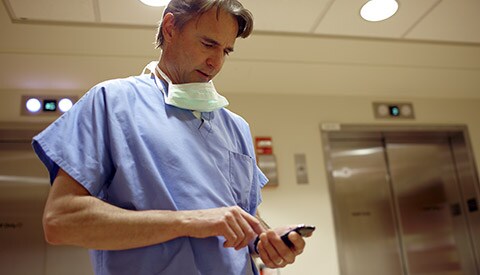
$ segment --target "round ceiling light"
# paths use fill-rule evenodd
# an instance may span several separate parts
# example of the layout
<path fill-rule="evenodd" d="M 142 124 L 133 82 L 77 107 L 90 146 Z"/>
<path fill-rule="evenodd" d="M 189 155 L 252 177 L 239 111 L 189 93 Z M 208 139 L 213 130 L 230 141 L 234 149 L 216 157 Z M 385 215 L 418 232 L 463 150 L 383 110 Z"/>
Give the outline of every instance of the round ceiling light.
<path fill-rule="evenodd" d="M 374 22 L 381 21 L 389 18 L 397 12 L 398 8 L 398 3 L 394 0 L 371 0 L 364 4 L 360 11 L 360 14 L 363 19 Z"/>
<path fill-rule="evenodd" d="M 158 7 L 162 7 L 167 6 L 170 1 L 171 0 L 139 0 L 144 4 L 149 6 Z"/>

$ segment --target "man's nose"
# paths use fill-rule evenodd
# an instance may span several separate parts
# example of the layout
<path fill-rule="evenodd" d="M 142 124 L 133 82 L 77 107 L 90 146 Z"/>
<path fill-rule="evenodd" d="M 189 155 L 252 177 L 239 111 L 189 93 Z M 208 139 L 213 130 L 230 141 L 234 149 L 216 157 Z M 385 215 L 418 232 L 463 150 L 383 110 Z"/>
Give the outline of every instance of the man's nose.
<path fill-rule="evenodd" d="M 222 50 L 217 50 L 213 52 L 212 52 L 208 58 L 207 59 L 207 65 L 215 69 L 216 70 L 220 70 L 223 64 L 225 58 L 224 53 Z"/>

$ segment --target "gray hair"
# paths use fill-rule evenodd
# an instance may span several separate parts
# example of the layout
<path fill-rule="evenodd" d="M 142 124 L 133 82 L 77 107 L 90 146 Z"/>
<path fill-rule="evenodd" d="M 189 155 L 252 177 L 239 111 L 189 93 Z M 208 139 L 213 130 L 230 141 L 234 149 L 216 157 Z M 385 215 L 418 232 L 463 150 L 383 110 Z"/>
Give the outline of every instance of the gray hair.
<path fill-rule="evenodd" d="M 238 23 L 238 32 L 236 37 L 246 38 L 250 35 L 253 29 L 253 16 L 251 12 L 243 7 L 243 6 L 238 0 L 171 0 L 170 2 L 164 11 L 163 16 L 168 13 L 172 13 L 174 16 L 174 26 L 180 29 L 189 21 L 199 16 L 213 8 L 219 8 L 229 13 L 235 17 Z M 160 21 L 156 36 L 156 48 L 160 48 L 163 46 L 164 38 L 162 32 L 162 21 Z"/>

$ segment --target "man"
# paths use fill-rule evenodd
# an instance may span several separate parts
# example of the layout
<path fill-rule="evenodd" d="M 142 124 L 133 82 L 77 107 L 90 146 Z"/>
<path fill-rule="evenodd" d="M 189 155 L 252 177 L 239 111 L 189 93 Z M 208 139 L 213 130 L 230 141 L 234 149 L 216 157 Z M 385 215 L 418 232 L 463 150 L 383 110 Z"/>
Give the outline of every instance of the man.
<path fill-rule="evenodd" d="M 227 55 L 233 52 L 236 37 L 248 37 L 252 28 L 252 16 L 237 0 L 172 0 L 166 9 L 157 36 L 157 42 L 162 51 L 159 63 L 152 74 L 107 81 L 94 87 L 66 113 L 35 138 L 33 144 L 35 150 L 50 172 L 52 187 L 45 207 L 44 220 L 45 235 L 48 243 L 74 245 L 90 248 L 95 274 L 197 274 L 257 274 L 250 256 L 257 253 L 268 267 L 277 268 L 294 262 L 296 256 L 303 251 L 306 242 L 296 233 L 290 233 L 289 238 L 295 246 L 288 248 L 279 237 L 289 227 L 267 230 L 255 216 L 257 207 L 261 201 L 260 190 L 268 181 L 257 166 L 248 125 L 243 119 L 224 108 L 229 103 L 215 91 L 211 81 L 220 70 Z M 259 240 L 252 245 L 258 234 Z"/>

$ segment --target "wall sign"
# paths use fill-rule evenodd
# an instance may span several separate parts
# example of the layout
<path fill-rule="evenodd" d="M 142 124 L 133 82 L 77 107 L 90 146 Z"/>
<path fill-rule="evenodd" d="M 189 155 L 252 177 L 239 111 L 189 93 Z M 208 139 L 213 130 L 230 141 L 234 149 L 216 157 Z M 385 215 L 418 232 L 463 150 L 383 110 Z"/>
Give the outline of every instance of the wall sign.
<path fill-rule="evenodd" d="M 271 137 L 255 137 L 255 148 L 258 166 L 269 180 L 266 186 L 274 186 L 278 185 L 278 177 L 276 159 L 275 155 L 273 153 L 273 143 Z"/>
<path fill-rule="evenodd" d="M 273 154 L 273 149 L 272 138 L 270 137 L 256 137 L 255 139 L 255 143 L 256 153 L 265 155 L 266 154 L 270 155 Z"/>

